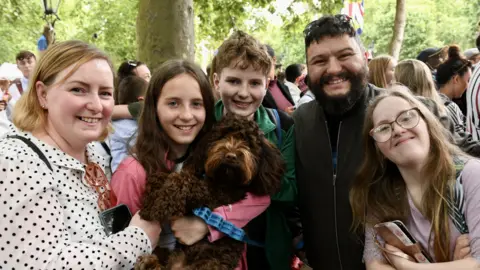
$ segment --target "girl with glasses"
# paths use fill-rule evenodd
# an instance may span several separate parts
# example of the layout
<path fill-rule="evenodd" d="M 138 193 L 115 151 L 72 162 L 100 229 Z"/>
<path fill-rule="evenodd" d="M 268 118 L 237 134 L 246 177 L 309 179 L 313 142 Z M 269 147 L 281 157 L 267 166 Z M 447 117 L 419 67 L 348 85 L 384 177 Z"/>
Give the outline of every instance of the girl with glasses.
<path fill-rule="evenodd" d="M 480 236 L 480 181 L 480 162 L 476 159 L 469 157 L 449 142 L 447 132 L 430 111 L 412 95 L 405 91 L 391 90 L 376 98 L 368 108 L 365 119 L 363 135 L 365 153 L 366 157 L 350 192 L 350 201 L 353 213 L 353 228 L 365 232 L 365 243 L 364 258 L 367 269 L 478 269 L 480 256 L 480 242 L 477 241 Z M 376 240 L 383 241 L 374 234 L 373 228 L 376 224 L 396 220 L 402 221 L 413 236 L 434 259 L 434 264 L 420 264 L 392 254 L 400 251 L 392 246 L 376 244 Z M 465 258 L 460 254 L 456 241 L 460 234 L 468 233 L 471 254 Z"/>

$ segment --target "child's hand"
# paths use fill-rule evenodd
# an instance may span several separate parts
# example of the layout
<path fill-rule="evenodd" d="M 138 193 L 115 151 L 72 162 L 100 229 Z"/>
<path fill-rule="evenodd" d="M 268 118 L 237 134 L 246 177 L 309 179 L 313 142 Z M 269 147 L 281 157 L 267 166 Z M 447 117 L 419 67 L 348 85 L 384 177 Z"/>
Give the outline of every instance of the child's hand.
<path fill-rule="evenodd" d="M 203 239 L 207 235 L 209 231 L 207 224 L 201 219 L 197 217 L 182 217 L 172 222 L 171 226 L 172 232 L 173 230 L 175 236 L 179 242 L 185 245 L 192 245 Z"/>

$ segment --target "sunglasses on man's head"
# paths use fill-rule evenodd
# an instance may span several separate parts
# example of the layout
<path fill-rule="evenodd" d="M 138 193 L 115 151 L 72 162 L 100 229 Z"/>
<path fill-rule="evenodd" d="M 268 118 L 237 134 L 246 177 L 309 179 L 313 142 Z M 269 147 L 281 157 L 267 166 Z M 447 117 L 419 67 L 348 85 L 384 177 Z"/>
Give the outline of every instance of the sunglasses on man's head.
<path fill-rule="evenodd" d="M 309 37 L 311 35 L 313 31 L 319 28 L 327 22 L 330 21 L 322 18 L 317 20 L 313 21 L 306 26 L 303 32 L 305 38 Z M 349 16 L 344 14 L 338 14 L 333 17 L 341 22 L 341 26 L 349 29 L 353 27 L 351 22 L 352 20 L 353 19 Z"/>

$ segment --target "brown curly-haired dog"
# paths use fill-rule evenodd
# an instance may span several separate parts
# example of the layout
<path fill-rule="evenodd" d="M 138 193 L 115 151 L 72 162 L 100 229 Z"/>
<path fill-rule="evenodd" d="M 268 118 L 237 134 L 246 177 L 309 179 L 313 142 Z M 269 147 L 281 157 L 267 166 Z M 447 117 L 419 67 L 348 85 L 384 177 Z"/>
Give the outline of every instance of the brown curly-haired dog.
<path fill-rule="evenodd" d="M 187 215 L 192 215 L 194 209 L 205 206 L 211 209 L 224 205 L 232 204 L 245 198 L 247 191 L 256 196 L 273 195 L 279 191 L 282 177 L 285 171 L 285 164 L 279 150 L 266 139 L 256 123 L 235 115 L 226 115 L 199 143 L 190 157 L 185 163 L 182 171 L 156 177 L 150 177 L 147 183 L 143 204 L 140 214 L 146 220 L 165 222 Z M 202 240 L 191 246 L 180 246 L 168 258 L 168 264 L 162 268 L 155 255 L 140 257 L 135 269 L 233 269 L 237 266 L 244 248 L 244 243 L 229 237 L 225 237 L 211 244 L 207 239 Z M 153 253 L 164 259 L 163 251 L 157 249 Z"/>

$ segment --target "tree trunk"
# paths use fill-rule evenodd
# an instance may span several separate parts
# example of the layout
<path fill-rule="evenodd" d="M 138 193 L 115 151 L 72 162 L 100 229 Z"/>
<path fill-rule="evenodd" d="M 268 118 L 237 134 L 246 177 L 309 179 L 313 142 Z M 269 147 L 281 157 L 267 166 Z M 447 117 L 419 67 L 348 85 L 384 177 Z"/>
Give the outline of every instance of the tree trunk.
<path fill-rule="evenodd" d="M 136 26 L 137 31 L 137 59 L 145 63 L 153 70 L 167 60 L 172 59 L 186 59 L 194 61 L 194 27 L 193 0 L 139 0 L 139 9 Z"/>
<path fill-rule="evenodd" d="M 394 26 L 394 32 L 390 44 L 389 48 L 389 52 L 391 56 L 398 60 L 400 53 L 401 48 L 404 37 L 404 33 L 406 24 L 406 0 L 396 0 L 396 12 Z"/>

